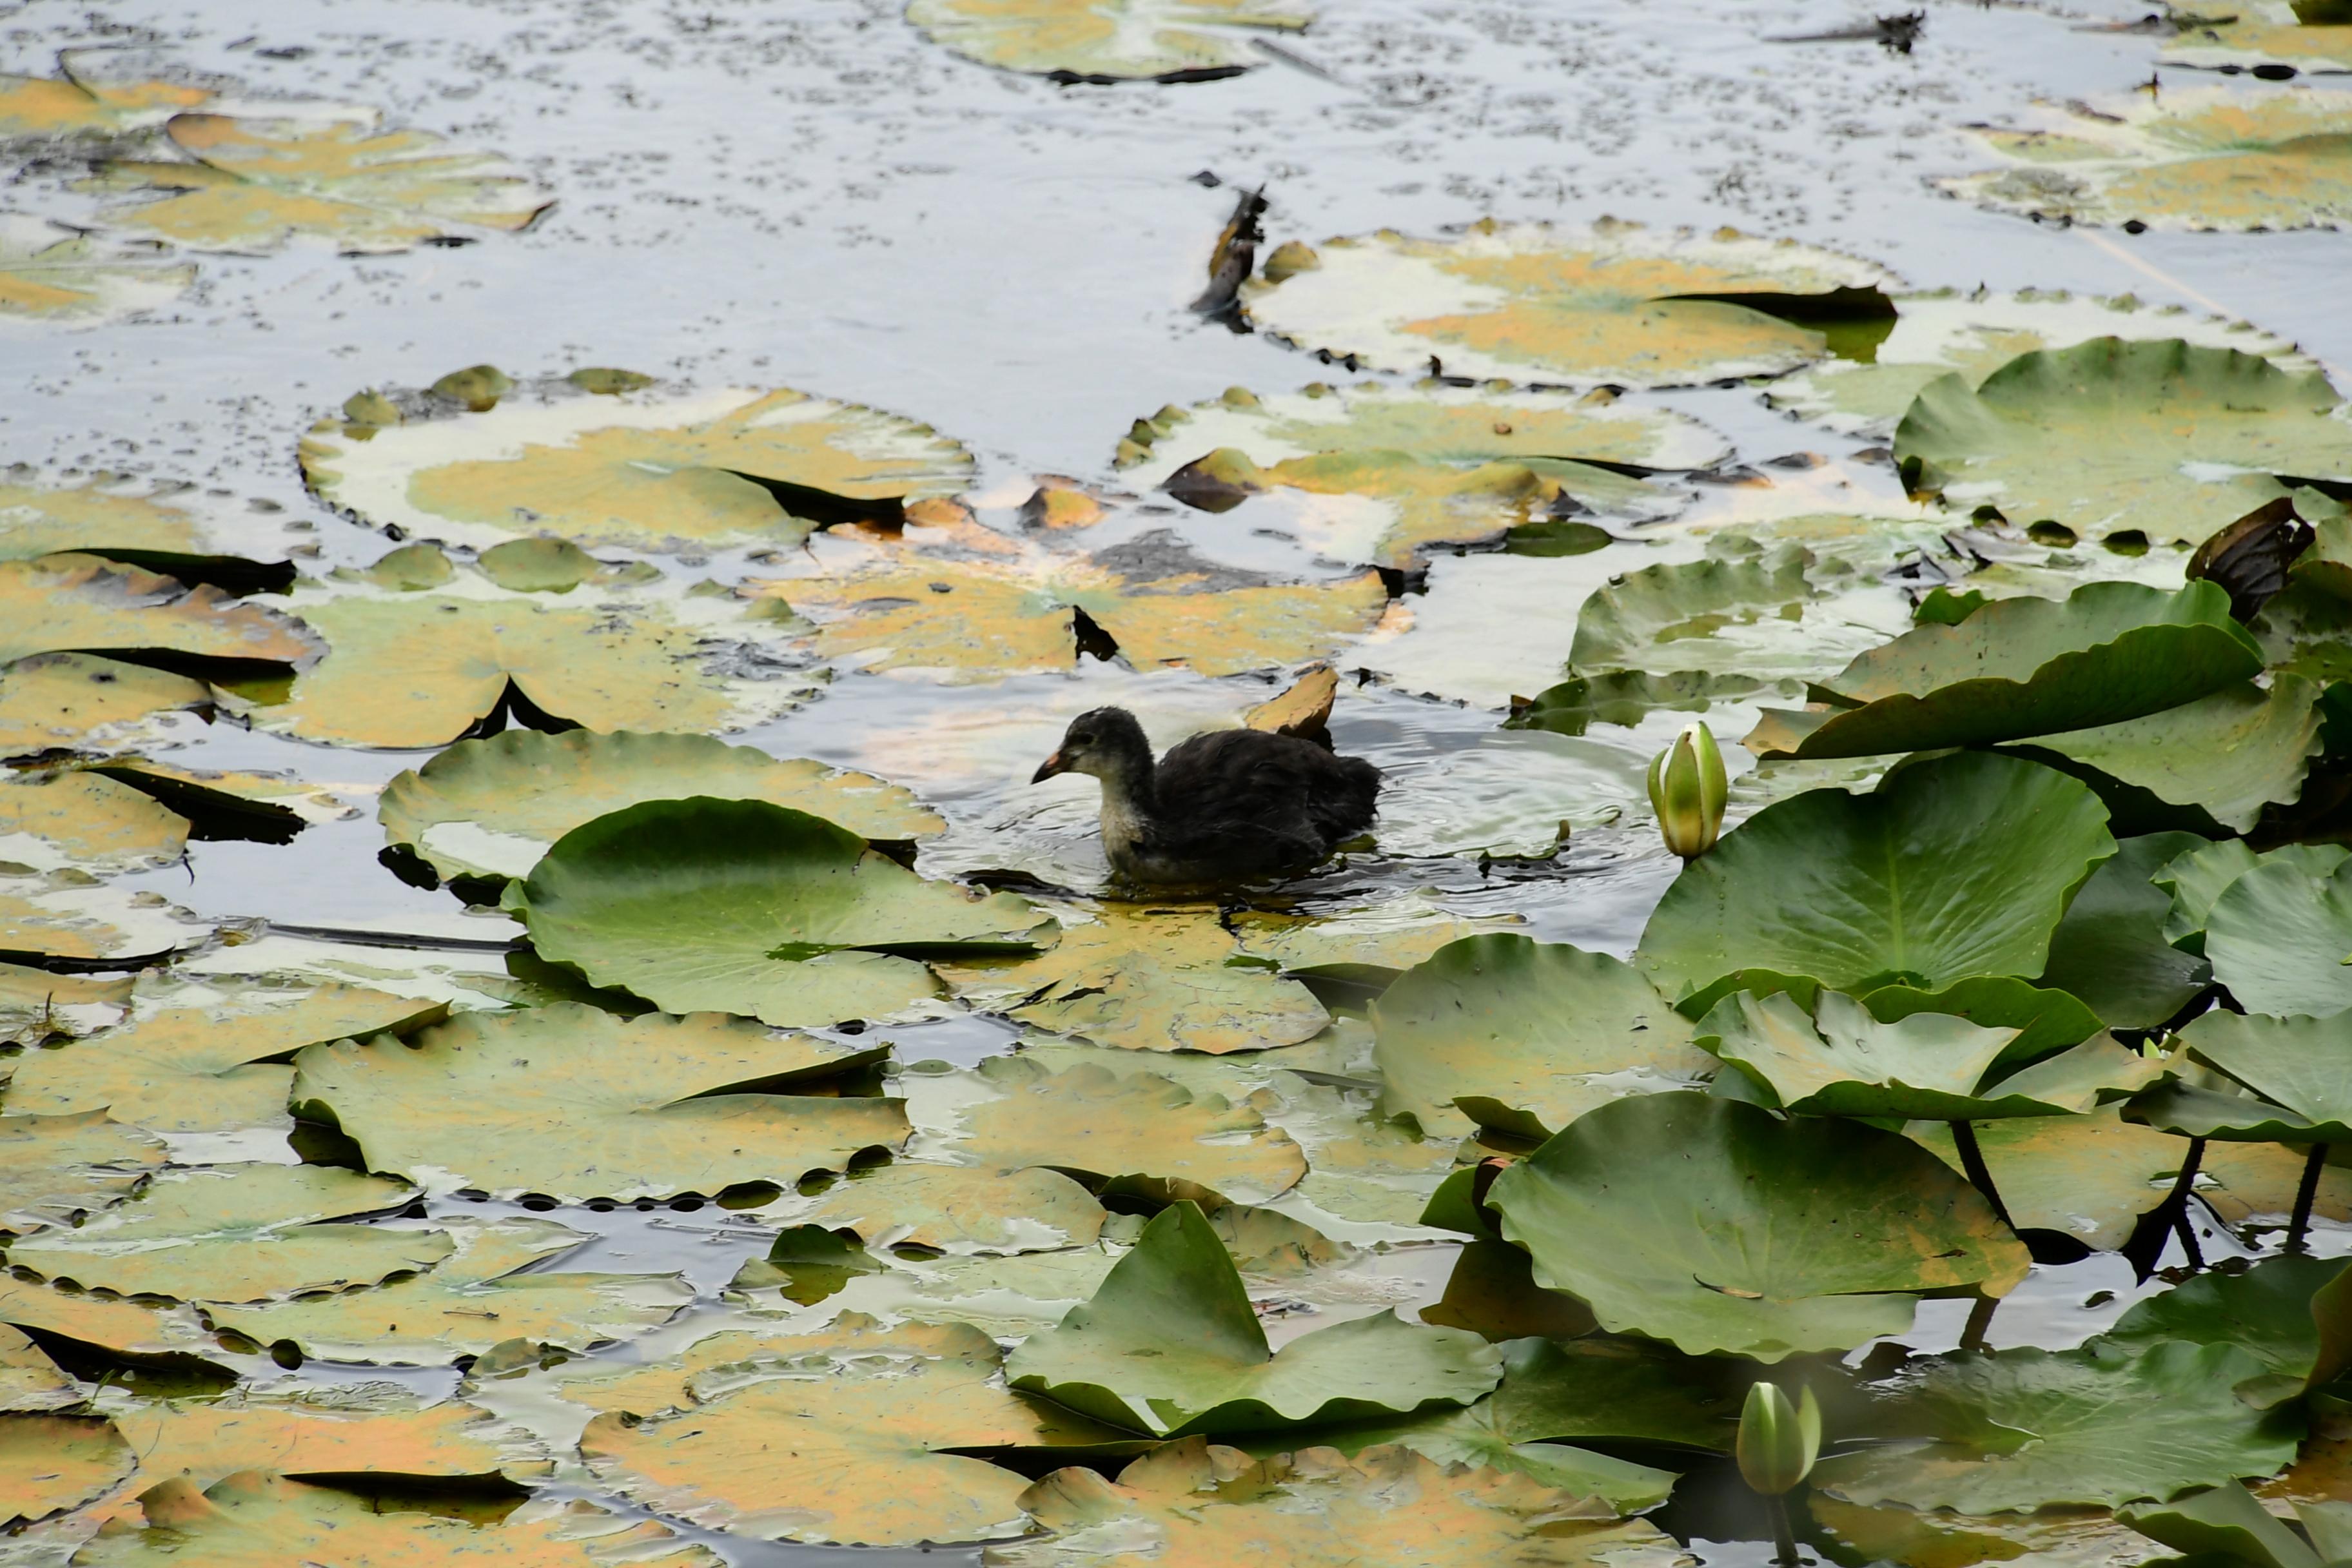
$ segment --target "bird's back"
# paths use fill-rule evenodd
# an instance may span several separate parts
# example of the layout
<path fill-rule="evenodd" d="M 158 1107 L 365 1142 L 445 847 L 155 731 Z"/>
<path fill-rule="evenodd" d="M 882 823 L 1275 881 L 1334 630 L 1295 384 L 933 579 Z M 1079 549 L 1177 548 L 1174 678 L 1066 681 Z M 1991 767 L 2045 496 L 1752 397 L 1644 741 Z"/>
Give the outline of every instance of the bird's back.
<path fill-rule="evenodd" d="M 1154 780 L 1159 817 L 1184 838 L 1208 840 L 1265 839 L 1275 858 L 1315 859 L 1370 825 L 1381 783 L 1380 770 L 1361 759 L 1341 758 L 1303 739 L 1240 728 L 1197 734 L 1171 749 L 1160 762 Z"/>

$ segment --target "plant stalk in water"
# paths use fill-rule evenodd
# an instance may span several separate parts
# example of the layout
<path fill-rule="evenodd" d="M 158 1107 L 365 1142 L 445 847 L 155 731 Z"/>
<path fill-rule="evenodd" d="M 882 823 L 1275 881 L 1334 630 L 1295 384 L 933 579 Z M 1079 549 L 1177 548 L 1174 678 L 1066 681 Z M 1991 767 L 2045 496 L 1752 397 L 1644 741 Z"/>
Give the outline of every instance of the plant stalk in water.
<path fill-rule="evenodd" d="M 1997 1218 L 2005 1226 L 2014 1230 L 2014 1223 L 2000 1196 L 1984 1159 L 1971 1123 L 1964 1120 L 1955 1120 L 1948 1123 L 1964 1173 L 1989 1202 Z"/>
<path fill-rule="evenodd" d="M 2308 1227 L 2319 1182 L 2330 1146 L 2325 1142 L 2313 1144 L 2308 1152 L 2294 1202 L 2285 1248 L 2288 1253 L 2298 1254 L 2306 1250 Z"/>

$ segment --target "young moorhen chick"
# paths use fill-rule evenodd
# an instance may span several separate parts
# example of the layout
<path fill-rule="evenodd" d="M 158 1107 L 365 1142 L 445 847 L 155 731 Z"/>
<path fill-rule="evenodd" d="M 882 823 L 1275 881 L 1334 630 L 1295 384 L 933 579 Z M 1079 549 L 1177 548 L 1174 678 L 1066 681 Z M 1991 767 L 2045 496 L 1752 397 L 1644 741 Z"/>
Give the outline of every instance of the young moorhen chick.
<path fill-rule="evenodd" d="M 1108 860 L 1120 876 L 1143 883 L 1194 885 L 1247 879 L 1303 870 L 1370 825 L 1382 774 L 1367 761 L 1339 756 L 1304 739 L 1251 729 L 1221 730 L 1192 736 L 1155 763 L 1141 726 L 1127 710 L 1108 706 L 1084 713 L 1071 722 L 1060 746 L 1035 772 L 1033 784 L 1066 772 L 1092 774 L 1102 782 L 1101 834 Z"/>

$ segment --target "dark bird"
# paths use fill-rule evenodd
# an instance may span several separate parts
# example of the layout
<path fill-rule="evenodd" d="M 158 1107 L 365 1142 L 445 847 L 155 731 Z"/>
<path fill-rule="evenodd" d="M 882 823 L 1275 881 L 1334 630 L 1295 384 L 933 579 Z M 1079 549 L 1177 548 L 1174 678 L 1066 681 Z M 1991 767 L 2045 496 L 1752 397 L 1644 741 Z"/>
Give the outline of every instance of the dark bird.
<path fill-rule="evenodd" d="M 1109 707 L 1085 712 L 1071 722 L 1058 749 L 1035 771 L 1034 784 L 1066 772 L 1091 774 L 1102 782 L 1100 825 L 1106 855 L 1119 876 L 1141 883 L 1199 885 L 1285 875 L 1307 868 L 1370 825 L 1381 780 L 1380 770 L 1361 759 L 1340 757 L 1306 739 L 1253 729 L 1222 730 L 1193 735 L 1156 762 L 1138 720 L 1123 709 Z"/>

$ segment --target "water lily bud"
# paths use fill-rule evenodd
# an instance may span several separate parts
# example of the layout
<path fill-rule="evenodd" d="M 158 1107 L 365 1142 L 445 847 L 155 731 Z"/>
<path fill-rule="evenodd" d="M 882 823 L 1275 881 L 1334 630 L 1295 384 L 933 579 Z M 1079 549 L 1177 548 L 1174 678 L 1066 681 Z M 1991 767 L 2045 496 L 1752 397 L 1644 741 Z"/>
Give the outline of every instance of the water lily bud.
<path fill-rule="evenodd" d="M 1812 1467 L 1820 1447 L 1821 1415 L 1818 1402 L 1809 1387 L 1794 1405 L 1777 1384 L 1760 1381 L 1750 1387 L 1740 1419 L 1736 1447 L 1738 1464 L 1745 1480 L 1758 1494 L 1781 1496 L 1804 1479 Z"/>
<path fill-rule="evenodd" d="M 1727 773 L 1715 739 L 1704 721 L 1687 725 L 1670 746 L 1653 760 L 1647 778 L 1650 797 L 1666 847 L 1686 860 L 1712 848 L 1720 835 L 1727 795 Z"/>

